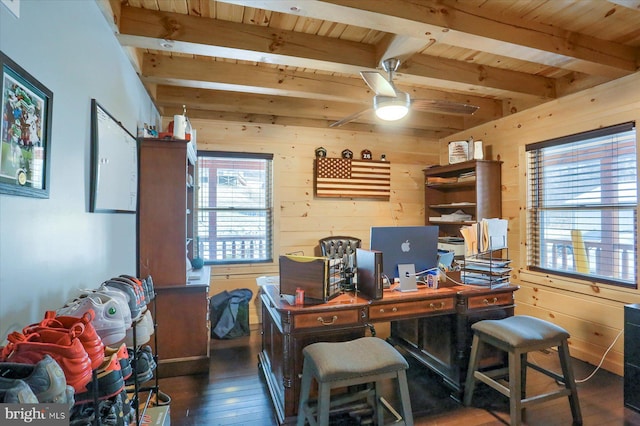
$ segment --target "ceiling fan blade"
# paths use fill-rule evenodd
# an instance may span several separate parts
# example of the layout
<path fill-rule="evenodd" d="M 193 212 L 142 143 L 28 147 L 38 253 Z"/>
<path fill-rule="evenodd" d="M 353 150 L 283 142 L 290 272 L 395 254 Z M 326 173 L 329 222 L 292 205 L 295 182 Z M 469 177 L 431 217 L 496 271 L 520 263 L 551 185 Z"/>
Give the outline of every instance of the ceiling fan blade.
<path fill-rule="evenodd" d="M 378 72 L 372 71 L 361 71 L 360 73 L 362 77 L 367 84 L 377 95 L 381 95 L 385 96 L 394 97 L 396 96 L 396 92 L 394 87 L 383 75 Z"/>
<path fill-rule="evenodd" d="M 329 126 L 330 128 L 339 127 L 355 119 L 361 115 L 369 111 L 372 108 L 369 108 L 365 109 L 350 115 L 340 120 L 333 123 Z"/>
<path fill-rule="evenodd" d="M 477 106 L 444 100 L 413 99 L 411 104 L 412 108 L 419 111 L 432 112 L 438 112 L 456 114 L 463 114 L 470 115 L 475 113 L 480 108 Z"/>

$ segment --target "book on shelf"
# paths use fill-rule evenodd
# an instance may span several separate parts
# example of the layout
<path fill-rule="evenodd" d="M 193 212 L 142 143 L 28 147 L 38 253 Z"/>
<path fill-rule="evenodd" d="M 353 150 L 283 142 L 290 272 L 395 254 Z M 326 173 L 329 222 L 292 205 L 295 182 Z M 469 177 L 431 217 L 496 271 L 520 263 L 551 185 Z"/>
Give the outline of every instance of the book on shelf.
<path fill-rule="evenodd" d="M 430 176 L 428 177 L 427 178 L 427 184 L 441 184 L 454 183 L 458 182 L 458 177 L 444 177 L 434 176 Z"/>

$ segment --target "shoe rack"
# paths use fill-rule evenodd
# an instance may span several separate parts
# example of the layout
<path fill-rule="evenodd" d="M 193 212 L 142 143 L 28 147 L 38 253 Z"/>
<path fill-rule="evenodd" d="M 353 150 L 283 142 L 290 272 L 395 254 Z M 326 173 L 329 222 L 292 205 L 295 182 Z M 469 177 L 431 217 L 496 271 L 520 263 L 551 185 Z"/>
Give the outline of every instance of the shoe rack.
<path fill-rule="evenodd" d="M 158 325 L 153 315 L 153 338 L 154 348 L 153 357 L 155 364 L 155 369 L 152 380 L 154 384 L 150 386 L 143 386 L 139 381 L 137 371 L 138 356 L 140 355 L 140 348 L 138 344 L 138 338 L 135 325 L 132 324 L 132 330 L 133 352 L 132 367 L 134 378 L 134 397 L 132 402 L 135 408 L 135 426 L 140 425 L 154 394 L 156 395 L 156 404 L 159 400 L 159 376 L 157 372 L 158 360 L 158 344 L 157 333 Z M 153 297 L 151 301 L 154 307 L 153 312 L 157 312 L 157 294 L 154 289 Z M 142 411 L 140 409 L 140 395 L 147 392 L 147 396 Z M 142 321 L 143 315 L 137 320 Z"/>

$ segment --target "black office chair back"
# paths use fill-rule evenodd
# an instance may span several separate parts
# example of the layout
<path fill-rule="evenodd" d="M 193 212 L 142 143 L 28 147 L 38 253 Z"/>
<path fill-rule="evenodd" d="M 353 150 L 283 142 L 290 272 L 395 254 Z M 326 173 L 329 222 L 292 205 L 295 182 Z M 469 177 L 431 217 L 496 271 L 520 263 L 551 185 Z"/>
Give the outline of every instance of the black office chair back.
<path fill-rule="evenodd" d="M 357 274 L 357 269 L 355 254 L 357 248 L 361 247 L 361 239 L 347 236 L 334 236 L 332 237 L 326 237 L 319 240 L 319 244 L 322 256 L 333 258 L 339 258 L 344 260 L 344 281 L 343 290 L 347 291 L 351 291 L 355 289 L 353 277 Z"/>
<path fill-rule="evenodd" d="M 337 236 L 333 237 L 327 237 L 319 240 L 322 256 L 333 258 L 344 258 L 345 255 L 352 255 L 361 245 L 361 240 L 355 237 L 341 236 Z"/>

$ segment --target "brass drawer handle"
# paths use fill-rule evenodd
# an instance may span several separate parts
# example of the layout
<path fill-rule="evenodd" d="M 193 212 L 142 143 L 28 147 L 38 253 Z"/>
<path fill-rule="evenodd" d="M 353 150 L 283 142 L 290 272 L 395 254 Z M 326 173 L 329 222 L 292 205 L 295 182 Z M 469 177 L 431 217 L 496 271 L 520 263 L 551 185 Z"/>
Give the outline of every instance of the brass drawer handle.
<path fill-rule="evenodd" d="M 494 297 L 491 301 L 485 298 L 483 301 L 484 304 L 487 305 L 494 305 L 498 302 L 498 298 L 496 297 Z"/>
<path fill-rule="evenodd" d="M 398 308 L 396 307 L 394 307 L 390 310 L 395 313 L 396 312 L 398 311 Z M 379 311 L 380 313 L 384 313 L 386 312 L 384 308 L 380 308 Z"/>
<path fill-rule="evenodd" d="M 326 322 L 322 317 L 318 317 L 317 320 L 319 322 L 323 325 L 330 325 L 334 324 L 338 317 L 334 315 L 331 320 L 331 322 Z"/>
<path fill-rule="evenodd" d="M 440 310 L 444 308 L 445 306 L 445 302 L 440 302 L 438 306 L 433 303 L 431 303 L 429 304 L 429 308 L 433 310 Z"/>

